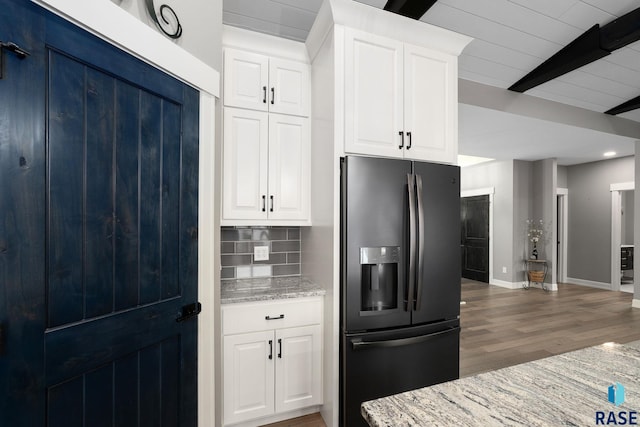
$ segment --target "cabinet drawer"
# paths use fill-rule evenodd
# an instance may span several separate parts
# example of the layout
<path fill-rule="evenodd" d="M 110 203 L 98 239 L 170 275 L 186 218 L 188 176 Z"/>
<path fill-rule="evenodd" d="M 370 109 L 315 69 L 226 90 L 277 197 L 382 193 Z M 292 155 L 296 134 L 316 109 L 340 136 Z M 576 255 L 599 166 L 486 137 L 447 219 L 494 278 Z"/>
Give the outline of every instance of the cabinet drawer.
<path fill-rule="evenodd" d="M 224 335 L 293 327 L 316 324 L 320 324 L 322 320 L 322 301 L 320 297 L 284 300 L 264 302 L 256 302 L 227 305 L 222 307 L 222 334 Z"/>

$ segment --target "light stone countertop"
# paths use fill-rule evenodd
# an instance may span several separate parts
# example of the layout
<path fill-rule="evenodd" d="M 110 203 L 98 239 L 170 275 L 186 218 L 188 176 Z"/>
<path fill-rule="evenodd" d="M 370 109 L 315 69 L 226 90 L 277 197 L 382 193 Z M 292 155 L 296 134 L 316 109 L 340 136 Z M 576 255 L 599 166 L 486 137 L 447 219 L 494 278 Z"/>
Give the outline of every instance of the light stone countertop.
<path fill-rule="evenodd" d="M 282 299 L 298 298 L 325 295 L 326 291 L 318 285 L 307 278 L 296 276 L 291 276 L 287 277 L 257 278 L 246 279 L 221 280 L 221 304 L 225 304 Z"/>
<path fill-rule="evenodd" d="M 506 368 L 362 403 L 361 411 L 370 426 L 474 426 L 587 426 L 596 425 L 596 411 L 604 411 L 606 421 L 609 411 L 640 411 L 640 341 L 624 345 L 606 344 L 546 358 Z M 626 401 L 618 407 L 608 401 L 608 387 L 617 381 L 625 387 Z"/>

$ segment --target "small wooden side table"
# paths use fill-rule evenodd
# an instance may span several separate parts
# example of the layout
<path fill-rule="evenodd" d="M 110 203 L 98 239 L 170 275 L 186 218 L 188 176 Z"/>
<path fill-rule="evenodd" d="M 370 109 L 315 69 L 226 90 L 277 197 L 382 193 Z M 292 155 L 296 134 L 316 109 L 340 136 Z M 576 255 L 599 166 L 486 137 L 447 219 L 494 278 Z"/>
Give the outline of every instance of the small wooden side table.
<path fill-rule="evenodd" d="M 548 291 L 545 281 L 548 270 L 548 265 L 546 260 L 534 259 L 525 259 L 525 269 L 527 277 L 527 281 L 523 286 L 524 289 L 529 289 L 532 283 L 539 283 L 544 291 Z"/>

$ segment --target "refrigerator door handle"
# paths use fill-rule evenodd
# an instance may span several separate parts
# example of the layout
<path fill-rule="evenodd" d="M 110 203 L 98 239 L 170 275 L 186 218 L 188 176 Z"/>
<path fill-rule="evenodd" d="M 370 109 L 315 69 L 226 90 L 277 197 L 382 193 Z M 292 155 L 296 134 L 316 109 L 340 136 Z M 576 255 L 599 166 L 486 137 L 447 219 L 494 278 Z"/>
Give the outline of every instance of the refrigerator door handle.
<path fill-rule="evenodd" d="M 415 266 L 416 250 L 416 223 L 415 200 L 415 174 L 407 174 L 408 193 L 409 213 L 409 251 L 408 255 L 409 259 L 409 268 L 408 287 L 405 307 L 405 311 L 411 311 L 413 306 L 413 299 L 415 290 L 416 264 Z"/>
<path fill-rule="evenodd" d="M 423 195 L 422 190 L 423 188 L 421 175 L 415 175 L 416 183 L 416 187 L 418 211 L 418 267 L 416 283 L 416 291 L 414 302 L 414 310 L 420 310 L 423 289 L 424 285 L 423 281 L 425 246 L 425 213 L 423 201 Z"/>
<path fill-rule="evenodd" d="M 405 346 L 424 342 L 449 333 L 455 332 L 461 328 L 455 326 L 454 328 L 450 328 L 430 334 L 397 339 L 374 341 L 364 341 L 360 338 L 352 339 L 351 342 L 353 350 L 363 350 L 371 348 L 385 348 Z"/>

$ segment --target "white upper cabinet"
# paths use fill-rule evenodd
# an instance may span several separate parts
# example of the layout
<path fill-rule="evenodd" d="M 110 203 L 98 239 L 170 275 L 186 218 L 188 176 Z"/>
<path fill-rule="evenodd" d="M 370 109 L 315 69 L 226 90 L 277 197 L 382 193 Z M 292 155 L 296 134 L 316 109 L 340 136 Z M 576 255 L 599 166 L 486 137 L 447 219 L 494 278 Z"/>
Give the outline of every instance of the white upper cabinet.
<path fill-rule="evenodd" d="M 302 220 L 308 218 L 309 214 L 310 140 L 308 120 L 303 118 L 278 114 L 269 114 L 269 156 L 268 169 L 269 207 L 268 218 L 276 220 Z"/>
<path fill-rule="evenodd" d="M 224 55 L 224 105 L 263 111 L 268 111 L 268 75 L 269 71 L 268 58 L 265 56 L 253 53 L 229 49 L 226 49 Z"/>
<path fill-rule="evenodd" d="M 405 157 L 418 160 L 429 160 L 441 162 L 453 163 L 457 162 L 457 88 L 456 57 L 428 49 L 406 44 L 404 48 L 404 125 L 406 141 L 405 148 Z"/>
<path fill-rule="evenodd" d="M 228 48 L 224 52 L 224 105 L 228 106 L 301 116 L 309 116 L 309 66 L 305 63 L 277 58 L 271 58 L 265 55 Z"/>
<path fill-rule="evenodd" d="M 456 163 L 457 144 L 457 58 L 454 56 L 345 27 L 345 152 L 352 153 L 450 163 Z"/>
<path fill-rule="evenodd" d="M 243 109 L 224 107 L 223 166 L 223 190 L 222 221 L 223 225 L 248 225 L 241 221 L 247 221 L 256 225 L 308 225 L 309 214 L 310 139 L 308 118 Z"/>
<path fill-rule="evenodd" d="M 272 58 L 269 61 L 269 68 L 270 88 L 269 111 L 277 113 L 301 116 L 308 116 L 310 103 L 309 96 L 309 65 L 294 61 Z"/>
<path fill-rule="evenodd" d="M 389 39 L 353 30 L 346 30 L 345 61 L 345 151 L 353 153 L 372 154 L 388 157 L 402 156 L 399 146 L 401 139 L 399 132 L 403 130 L 403 75 L 403 47 L 402 43 Z"/>
<path fill-rule="evenodd" d="M 268 151 L 268 114 L 258 111 L 228 108 L 224 108 L 223 161 L 224 174 L 223 185 L 223 219 L 267 219 L 268 163 L 269 156 Z"/>

